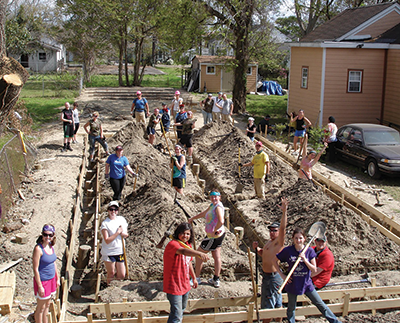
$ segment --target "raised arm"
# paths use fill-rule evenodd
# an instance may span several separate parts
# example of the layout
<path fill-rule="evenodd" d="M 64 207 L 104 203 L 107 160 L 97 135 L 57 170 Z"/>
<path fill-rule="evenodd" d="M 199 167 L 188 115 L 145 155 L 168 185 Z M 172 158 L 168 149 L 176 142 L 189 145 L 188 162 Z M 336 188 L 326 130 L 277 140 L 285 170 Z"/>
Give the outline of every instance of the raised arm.
<path fill-rule="evenodd" d="M 312 166 L 314 166 L 319 160 L 322 154 L 325 150 L 328 145 L 328 143 L 326 142 L 324 142 L 324 146 L 313 160 L 311 163 Z"/>

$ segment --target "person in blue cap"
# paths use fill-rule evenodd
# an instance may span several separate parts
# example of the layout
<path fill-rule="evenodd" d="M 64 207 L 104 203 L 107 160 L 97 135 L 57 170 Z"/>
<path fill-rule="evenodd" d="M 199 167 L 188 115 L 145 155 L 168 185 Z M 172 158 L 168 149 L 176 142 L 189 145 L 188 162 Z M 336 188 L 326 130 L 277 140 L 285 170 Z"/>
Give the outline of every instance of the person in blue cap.
<path fill-rule="evenodd" d="M 205 225 L 206 236 L 199 246 L 198 251 L 205 253 L 211 252 L 214 260 L 214 277 L 209 279 L 207 282 L 217 288 L 220 287 L 220 280 L 219 276 L 221 271 L 221 246 L 225 236 L 224 217 L 224 207 L 221 201 L 221 193 L 217 190 L 213 190 L 210 194 L 211 205 L 207 209 L 188 220 L 191 225 L 195 219 L 201 218 L 205 218 L 206 226 Z M 203 263 L 202 259 L 196 259 L 196 266 L 195 268 L 196 278 L 199 284 L 201 283 L 200 276 Z"/>

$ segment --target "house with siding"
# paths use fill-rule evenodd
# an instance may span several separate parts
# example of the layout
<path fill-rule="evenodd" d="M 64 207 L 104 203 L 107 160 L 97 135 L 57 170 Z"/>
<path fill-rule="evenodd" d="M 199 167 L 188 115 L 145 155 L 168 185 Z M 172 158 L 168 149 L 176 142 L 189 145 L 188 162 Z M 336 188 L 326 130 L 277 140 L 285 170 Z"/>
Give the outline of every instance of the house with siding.
<path fill-rule="evenodd" d="M 192 59 L 191 74 L 191 79 L 188 87 L 188 91 L 211 92 L 232 92 L 234 80 L 234 69 L 226 63 L 234 58 L 230 56 L 196 56 Z M 257 86 L 256 87 L 258 69 L 258 65 L 255 63 L 248 64 L 247 77 L 247 93 L 252 92 L 256 92 Z"/>
<path fill-rule="evenodd" d="M 338 126 L 354 122 L 391 124 L 400 126 L 400 6 L 398 2 L 391 2 L 345 10 L 337 16 L 320 26 L 297 42 L 290 43 L 291 53 L 288 113 L 302 109 L 313 124 L 321 127 L 328 123 L 328 116 L 334 116 Z"/>

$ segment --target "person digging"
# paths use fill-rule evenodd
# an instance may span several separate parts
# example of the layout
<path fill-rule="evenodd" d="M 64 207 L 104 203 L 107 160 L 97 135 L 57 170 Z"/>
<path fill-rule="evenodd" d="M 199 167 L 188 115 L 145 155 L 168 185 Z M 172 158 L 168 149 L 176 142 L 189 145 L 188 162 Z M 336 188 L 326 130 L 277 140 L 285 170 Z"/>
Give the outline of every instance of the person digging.
<path fill-rule="evenodd" d="M 262 150 L 262 142 L 258 141 L 255 146 L 256 150 L 256 154 L 253 158 L 251 162 L 245 164 L 239 163 L 239 166 L 244 167 L 254 166 L 254 185 L 256 194 L 258 198 L 264 198 L 264 190 L 265 182 L 269 180 L 268 178 L 270 171 L 270 163 L 268 155 Z"/>

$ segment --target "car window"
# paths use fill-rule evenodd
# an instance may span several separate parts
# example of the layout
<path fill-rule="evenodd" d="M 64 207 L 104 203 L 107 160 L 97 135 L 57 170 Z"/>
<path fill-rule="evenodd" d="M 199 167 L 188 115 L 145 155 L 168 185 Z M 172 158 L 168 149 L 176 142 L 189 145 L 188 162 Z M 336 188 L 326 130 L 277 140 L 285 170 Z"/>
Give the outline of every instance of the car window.
<path fill-rule="evenodd" d="M 350 133 L 352 129 L 351 127 L 346 127 L 342 129 L 341 128 L 341 132 L 340 130 L 337 136 L 340 137 L 344 137 L 342 138 L 346 139 L 348 138 Z"/>
<path fill-rule="evenodd" d="M 353 130 L 351 134 L 352 135 L 352 139 L 355 140 L 362 140 L 362 134 L 360 130 Z"/>
<path fill-rule="evenodd" d="M 396 131 L 384 131 L 380 130 L 382 131 L 371 131 L 365 132 L 365 144 L 368 145 L 400 145 L 400 136 L 398 132 Z"/>

